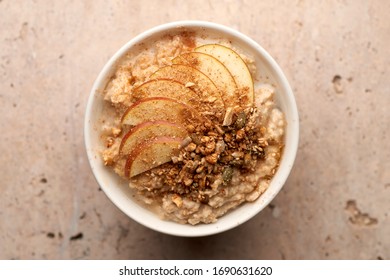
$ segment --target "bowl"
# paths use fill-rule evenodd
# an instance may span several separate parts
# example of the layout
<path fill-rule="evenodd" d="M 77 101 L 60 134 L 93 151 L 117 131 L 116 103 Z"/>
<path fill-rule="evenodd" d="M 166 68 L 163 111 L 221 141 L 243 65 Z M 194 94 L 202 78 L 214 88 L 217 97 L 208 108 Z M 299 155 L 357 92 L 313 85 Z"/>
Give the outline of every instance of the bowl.
<path fill-rule="evenodd" d="M 97 181 L 103 191 L 114 204 L 129 217 L 141 224 L 156 231 L 171 235 L 189 237 L 203 236 L 215 234 L 231 229 L 251 219 L 269 204 L 281 190 L 292 168 L 298 147 L 299 127 L 298 111 L 293 93 L 287 80 L 281 69 L 274 60 L 260 45 L 250 38 L 237 31 L 225 26 L 209 22 L 199 21 L 180 21 L 161 25 L 146 31 L 132 39 L 116 52 L 103 68 L 93 85 L 88 101 L 86 110 L 84 132 L 86 149 L 90 166 Z M 285 146 L 279 167 L 268 188 L 255 202 L 245 203 L 221 217 L 213 224 L 199 224 L 194 226 L 187 224 L 181 224 L 160 219 L 157 215 L 136 202 L 132 197 L 128 184 L 110 169 L 104 165 L 99 152 L 103 147 L 97 128 L 104 101 L 101 93 L 112 76 L 117 64 L 126 54 L 135 50 L 144 42 L 151 42 L 166 34 L 171 34 L 183 31 L 196 32 L 211 38 L 224 38 L 230 40 L 232 45 L 253 56 L 261 77 L 267 78 L 269 83 L 276 85 L 275 99 L 278 106 L 285 115 L 287 123 L 285 134 Z"/>

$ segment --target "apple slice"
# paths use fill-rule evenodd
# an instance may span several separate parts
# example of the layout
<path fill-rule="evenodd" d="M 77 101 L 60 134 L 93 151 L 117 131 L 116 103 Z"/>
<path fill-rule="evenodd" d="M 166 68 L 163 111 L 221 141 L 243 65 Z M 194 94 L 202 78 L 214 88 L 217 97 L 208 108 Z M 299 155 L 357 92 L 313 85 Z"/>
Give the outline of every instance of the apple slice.
<path fill-rule="evenodd" d="M 202 72 L 211 79 L 220 90 L 222 98 L 224 102 L 227 107 L 234 107 L 235 105 L 239 105 L 239 100 L 237 94 L 237 86 L 235 81 L 232 75 L 224 65 L 218 60 L 212 56 L 204 53 L 196 52 L 192 52 L 188 53 L 184 53 L 176 57 L 171 61 L 175 64 L 179 64 L 188 65 Z"/>
<path fill-rule="evenodd" d="M 153 97 L 139 100 L 127 109 L 123 116 L 121 121 L 122 125 L 128 125 L 135 126 L 141 123 L 160 120 L 185 126 L 190 123 L 193 122 L 203 123 L 209 121 L 191 107 L 185 104 L 173 99 L 162 97 Z"/>
<path fill-rule="evenodd" d="M 177 139 L 182 139 L 189 135 L 186 130 L 182 126 L 172 123 L 164 121 L 151 121 L 139 124 L 130 130 L 122 139 L 119 150 L 121 155 L 127 155 L 132 153 L 139 144 L 147 142 L 159 137 L 163 136 L 172 138 Z"/>
<path fill-rule="evenodd" d="M 207 117 L 210 116 L 210 119 L 215 119 L 220 122 L 222 118 L 222 113 L 216 114 L 212 104 L 203 101 L 203 97 L 201 93 L 196 92 L 190 88 L 179 82 L 171 79 L 162 78 L 148 81 L 139 86 L 140 87 L 135 88 L 132 94 L 132 100 L 137 101 L 147 98 L 156 97 L 165 97 L 173 99 L 186 104 L 192 107 L 196 111 Z"/>
<path fill-rule="evenodd" d="M 216 86 L 204 73 L 188 65 L 175 64 L 168 66 L 162 67 L 150 76 L 151 79 L 155 79 L 166 78 L 175 80 L 179 82 L 192 89 L 200 95 L 201 95 L 201 101 L 204 105 L 208 104 L 208 107 L 212 107 L 217 113 L 222 115 L 225 108 L 224 103 L 218 88 Z"/>
<path fill-rule="evenodd" d="M 254 98 L 254 89 L 253 80 L 250 72 L 247 65 L 243 60 L 236 52 L 229 48 L 221 45 L 215 44 L 208 44 L 195 48 L 195 51 L 208 54 L 214 57 L 224 64 L 225 66 L 233 76 L 237 85 L 241 103 L 242 106 L 253 106 Z"/>
<path fill-rule="evenodd" d="M 186 104 L 199 103 L 200 95 L 190 88 L 184 86 L 184 84 L 174 80 L 170 79 L 159 79 L 157 80 L 150 80 L 142 84 L 138 87 L 133 90 L 132 96 L 132 100 L 137 101 L 141 99 L 153 97 L 163 97 L 170 98 L 186 103 Z"/>
<path fill-rule="evenodd" d="M 178 153 L 182 139 L 162 136 L 164 137 L 158 137 L 150 141 L 142 143 L 136 147 L 128 157 L 126 162 L 125 169 L 125 176 L 130 178 L 156 167 L 167 162 L 171 161 L 172 156 Z"/>

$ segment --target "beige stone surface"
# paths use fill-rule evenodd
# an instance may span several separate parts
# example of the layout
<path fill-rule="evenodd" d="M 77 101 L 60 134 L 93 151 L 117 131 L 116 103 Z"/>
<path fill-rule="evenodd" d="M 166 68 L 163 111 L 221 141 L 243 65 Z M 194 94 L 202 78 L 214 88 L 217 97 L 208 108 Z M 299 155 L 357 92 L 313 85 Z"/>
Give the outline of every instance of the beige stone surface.
<path fill-rule="evenodd" d="M 390 259 L 390 40 L 390 1 L 307 1 L 270 0 L 262 1 L 38 1 L 22 1 L 0 0 L 0 128 L 0 259 L 379 259 Z M 83 142 L 83 120 L 86 103 L 93 81 L 110 56 L 135 35 L 158 24 L 185 19 L 208 20 L 227 25 L 247 34 L 269 51 L 284 70 L 294 90 L 300 114 L 301 136 L 296 164 L 283 190 L 268 208 L 244 225 L 225 233 L 203 238 L 179 238 L 154 232 L 129 219 L 113 205 L 99 188 L 89 168 Z"/>

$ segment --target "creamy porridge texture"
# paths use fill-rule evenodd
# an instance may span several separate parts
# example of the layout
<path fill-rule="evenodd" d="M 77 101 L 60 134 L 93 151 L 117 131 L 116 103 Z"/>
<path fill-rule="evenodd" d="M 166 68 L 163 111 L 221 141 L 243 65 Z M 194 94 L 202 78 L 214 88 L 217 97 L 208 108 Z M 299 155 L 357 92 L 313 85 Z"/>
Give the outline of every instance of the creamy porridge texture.
<path fill-rule="evenodd" d="M 282 112 L 276 108 L 274 100 L 275 87 L 265 83 L 253 87 L 253 78 L 257 78 L 255 65 L 249 54 L 243 53 L 224 41 L 204 43 L 194 34 L 183 33 L 164 37 L 151 45 L 145 46 L 135 53 L 131 53 L 118 65 L 115 73 L 104 90 L 106 105 L 102 119 L 101 134 L 106 148 L 102 151 L 102 159 L 106 166 L 127 180 L 137 200 L 164 219 L 195 225 L 199 223 L 213 223 L 221 216 L 243 203 L 256 201 L 267 188 L 278 167 L 283 149 L 283 140 L 286 123 Z"/>

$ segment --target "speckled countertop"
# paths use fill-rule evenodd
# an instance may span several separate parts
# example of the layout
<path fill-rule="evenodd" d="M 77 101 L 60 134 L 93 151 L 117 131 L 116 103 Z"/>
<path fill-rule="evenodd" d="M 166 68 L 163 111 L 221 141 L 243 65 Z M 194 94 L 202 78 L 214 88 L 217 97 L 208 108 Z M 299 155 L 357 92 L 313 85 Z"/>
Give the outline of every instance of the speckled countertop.
<path fill-rule="evenodd" d="M 1 110 L 0 159 L 0 259 L 390 259 L 390 47 L 390 1 L 274 1 L 163 1 L 91 1 L 42 1 L 0 0 L 0 106 Z M 99 188 L 88 166 L 83 140 L 83 119 L 87 98 L 94 79 L 110 56 L 127 41 L 144 30 L 162 23 L 185 19 L 209 20 L 235 28 L 255 39 L 273 56 L 284 70 L 294 90 L 300 114 L 301 136 L 296 164 L 284 188 L 271 205 L 247 223 L 226 233 L 200 238 L 179 238 L 154 232 L 129 219 L 113 205 Z"/>

